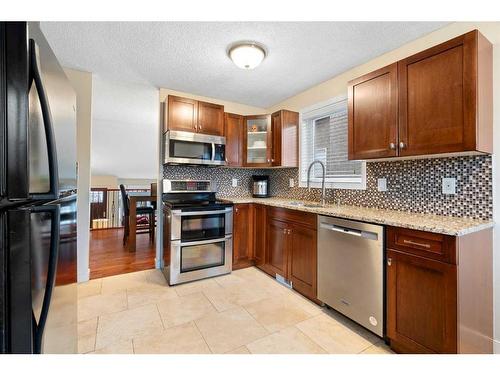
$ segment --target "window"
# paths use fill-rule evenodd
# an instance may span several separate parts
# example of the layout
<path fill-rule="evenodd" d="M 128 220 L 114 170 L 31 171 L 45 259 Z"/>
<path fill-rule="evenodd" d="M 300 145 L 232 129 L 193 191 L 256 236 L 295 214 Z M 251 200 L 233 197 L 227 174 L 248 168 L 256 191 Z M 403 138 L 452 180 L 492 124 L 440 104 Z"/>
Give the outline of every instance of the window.
<path fill-rule="evenodd" d="M 300 142 L 300 187 L 307 187 L 307 173 L 310 163 L 315 160 L 321 160 L 326 165 L 326 186 L 330 188 L 365 189 L 366 185 L 365 178 L 365 163 L 360 161 L 348 161 L 348 132 L 347 99 L 344 95 L 301 111 Z M 311 172 L 311 187 L 321 187 L 322 167 L 316 163 Z"/>
<path fill-rule="evenodd" d="M 104 192 L 101 190 L 94 190 L 90 192 L 90 203 L 103 203 L 104 199 Z"/>

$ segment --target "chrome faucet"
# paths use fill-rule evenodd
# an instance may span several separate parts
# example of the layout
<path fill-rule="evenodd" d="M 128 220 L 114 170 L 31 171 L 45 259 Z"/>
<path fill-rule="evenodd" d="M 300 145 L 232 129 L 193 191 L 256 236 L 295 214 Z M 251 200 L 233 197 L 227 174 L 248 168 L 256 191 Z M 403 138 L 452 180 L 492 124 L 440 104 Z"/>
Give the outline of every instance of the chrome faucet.
<path fill-rule="evenodd" d="M 321 205 L 325 206 L 326 201 L 325 199 L 326 195 L 325 180 L 326 172 L 326 168 L 323 162 L 319 160 L 315 160 L 310 164 L 308 168 L 307 179 L 307 187 L 309 192 L 310 190 L 310 175 L 311 169 L 314 164 L 318 163 L 321 165 L 322 169 L 322 186 Z"/>

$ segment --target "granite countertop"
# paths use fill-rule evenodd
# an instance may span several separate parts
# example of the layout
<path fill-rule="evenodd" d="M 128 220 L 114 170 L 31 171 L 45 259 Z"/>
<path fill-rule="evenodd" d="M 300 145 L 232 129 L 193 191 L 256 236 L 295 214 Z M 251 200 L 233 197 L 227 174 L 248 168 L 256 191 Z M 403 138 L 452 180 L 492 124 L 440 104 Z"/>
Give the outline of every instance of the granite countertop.
<path fill-rule="evenodd" d="M 301 201 L 282 198 L 259 198 L 247 197 L 243 198 L 231 197 L 218 197 L 233 203 L 257 203 L 270 206 L 292 209 L 324 215 L 373 223 L 391 226 L 400 227 L 454 236 L 461 236 L 489 228 L 494 226 L 493 220 L 485 220 L 428 214 L 417 213 L 385 209 L 370 208 L 357 206 L 328 204 L 323 207 L 309 207 L 302 205 L 297 205 L 297 203 L 306 204 L 318 204 L 318 202 Z"/>

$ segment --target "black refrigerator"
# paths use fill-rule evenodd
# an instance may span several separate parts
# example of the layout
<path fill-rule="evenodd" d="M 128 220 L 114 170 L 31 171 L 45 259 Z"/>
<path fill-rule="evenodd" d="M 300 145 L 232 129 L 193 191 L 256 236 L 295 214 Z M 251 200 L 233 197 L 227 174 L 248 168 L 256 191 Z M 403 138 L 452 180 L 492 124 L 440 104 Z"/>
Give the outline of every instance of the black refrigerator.
<path fill-rule="evenodd" d="M 77 353 L 77 314 L 76 189 L 77 175 L 76 152 L 76 95 L 42 32 L 38 22 L 0 22 L 0 276 L 0 353 Z"/>

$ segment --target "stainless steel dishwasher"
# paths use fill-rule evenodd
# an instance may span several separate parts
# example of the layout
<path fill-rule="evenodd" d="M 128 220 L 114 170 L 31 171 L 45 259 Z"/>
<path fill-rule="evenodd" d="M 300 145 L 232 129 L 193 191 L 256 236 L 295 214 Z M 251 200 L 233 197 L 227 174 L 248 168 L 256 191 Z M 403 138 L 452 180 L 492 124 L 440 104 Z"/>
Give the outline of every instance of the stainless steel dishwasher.
<path fill-rule="evenodd" d="M 382 337 L 384 332 L 383 283 L 383 226 L 318 215 L 318 299 L 378 335 Z"/>

